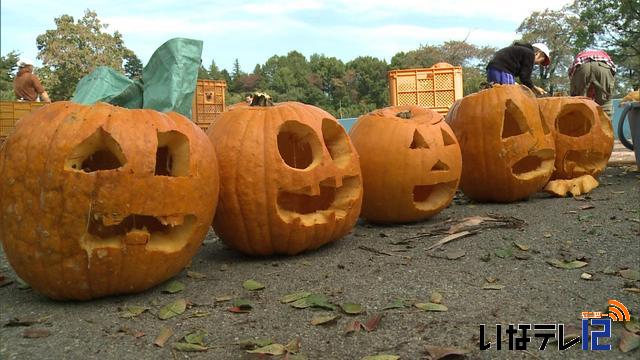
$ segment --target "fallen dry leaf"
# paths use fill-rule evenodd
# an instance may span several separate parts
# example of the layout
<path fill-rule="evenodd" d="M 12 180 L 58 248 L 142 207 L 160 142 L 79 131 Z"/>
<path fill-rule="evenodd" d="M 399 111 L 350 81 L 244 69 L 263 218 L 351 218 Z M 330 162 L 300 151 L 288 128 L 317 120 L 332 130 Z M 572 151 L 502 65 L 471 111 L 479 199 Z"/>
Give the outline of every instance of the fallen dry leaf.
<path fill-rule="evenodd" d="M 28 328 L 26 329 L 25 329 L 22 335 L 25 338 L 42 338 L 50 336 L 50 332 L 48 329 L 38 328 Z"/>
<path fill-rule="evenodd" d="M 628 330 L 623 330 L 620 337 L 619 348 L 624 353 L 632 351 L 640 347 L 640 335 L 627 331 Z"/>
<path fill-rule="evenodd" d="M 173 335 L 173 331 L 171 328 L 167 327 L 162 327 L 159 334 L 154 341 L 154 345 L 162 348 L 168 339 Z"/>
<path fill-rule="evenodd" d="M 383 314 L 376 314 L 371 317 L 364 322 L 366 323 L 362 323 L 361 326 L 368 332 L 370 332 L 376 330 L 383 316 Z"/>
<path fill-rule="evenodd" d="M 427 360 L 441 360 L 439 359 L 455 360 L 466 359 L 466 350 L 448 347 L 432 346 L 425 346 L 425 352 Z"/>
<path fill-rule="evenodd" d="M 426 251 L 428 251 L 439 247 L 447 243 L 457 239 L 475 234 L 475 233 L 468 231 L 464 231 L 462 232 L 456 233 L 445 237 L 440 240 L 426 249 Z"/>

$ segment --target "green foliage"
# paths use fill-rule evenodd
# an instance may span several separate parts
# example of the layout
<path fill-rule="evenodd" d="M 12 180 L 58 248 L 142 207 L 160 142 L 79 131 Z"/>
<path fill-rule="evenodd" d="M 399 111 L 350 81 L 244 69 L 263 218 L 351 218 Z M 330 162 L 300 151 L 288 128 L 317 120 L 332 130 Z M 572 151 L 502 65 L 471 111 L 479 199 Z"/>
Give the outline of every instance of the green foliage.
<path fill-rule="evenodd" d="M 124 55 L 125 62 L 124 67 L 124 73 L 131 79 L 140 79 L 142 75 L 143 69 L 143 65 L 140 59 L 131 51 Z"/>
<path fill-rule="evenodd" d="M 139 68 L 135 63 L 133 52 L 125 47 L 121 34 L 117 31 L 112 34 L 106 32 L 108 25 L 102 24 L 94 11 L 86 10 L 84 16 L 76 22 L 72 16 L 64 15 L 54 19 L 57 29 L 49 30 L 37 37 L 38 58 L 42 60 L 44 66 L 39 70 L 39 75 L 52 100 L 65 100 L 70 98 L 79 80 L 99 66 L 107 66 L 118 71 L 124 71 L 123 62 L 127 59 L 131 60 L 129 71 L 130 76 L 139 76 Z"/>
<path fill-rule="evenodd" d="M 17 64 L 19 60 L 19 54 L 13 51 L 5 55 L 0 56 L 0 100 L 15 100 L 15 95 L 13 89 L 13 83 L 14 75 L 17 70 Z"/>

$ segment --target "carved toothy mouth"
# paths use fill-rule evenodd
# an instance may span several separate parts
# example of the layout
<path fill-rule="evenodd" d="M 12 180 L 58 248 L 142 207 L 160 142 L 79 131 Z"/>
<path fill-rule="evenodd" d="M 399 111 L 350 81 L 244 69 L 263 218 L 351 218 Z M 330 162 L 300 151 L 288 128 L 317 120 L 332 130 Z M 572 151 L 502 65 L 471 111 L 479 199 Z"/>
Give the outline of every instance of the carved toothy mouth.
<path fill-rule="evenodd" d="M 148 250 L 177 251 L 184 246 L 195 228 L 196 220 L 195 215 L 173 215 L 159 216 L 135 214 L 131 214 L 123 218 L 119 218 L 112 216 L 106 216 L 96 213 L 91 213 L 86 234 L 91 236 L 83 242 L 84 248 L 113 247 L 145 245 Z"/>
<path fill-rule="evenodd" d="M 277 208 L 281 217 L 285 222 L 290 223 L 296 219 L 300 219 L 304 225 L 310 225 L 322 223 L 327 223 L 327 217 L 344 218 L 359 196 L 361 180 L 359 176 L 349 176 L 343 178 L 340 184 L 335 177 L 327 178 L 314 187 L 309 186 L 298 190 L 290 191 L 279 190 L 277 201 Z"/>
<path fill-rule="evenodd" d="M 542 149 L 532 153 L 516 162 L 511 169 L 512 174 L 517 178 L 521 180 L 530 180 L 542 176 L 550 175 L 553 171 L 555 159 L 555 154 L 553 150 L 549 149 Z"/>

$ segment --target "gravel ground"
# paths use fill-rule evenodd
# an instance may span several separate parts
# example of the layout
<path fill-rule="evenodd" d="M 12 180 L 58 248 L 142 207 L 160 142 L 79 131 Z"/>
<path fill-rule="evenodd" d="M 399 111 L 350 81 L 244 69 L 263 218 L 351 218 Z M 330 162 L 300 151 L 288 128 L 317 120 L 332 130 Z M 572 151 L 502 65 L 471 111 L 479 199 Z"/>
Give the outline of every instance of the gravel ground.
<path fill-rule="evenodd" d="M 495 339 L 495 324 L 564 323 L 569 334 L 579 329 L 581 311 L 605 311 L 609 299 L 618 299 L 637 317 L 640 307 L 640 283 L 628 269 L 637 271 L 640 263 L 640 175 L 625 168 L 609 168 L 600 178 L 601 186 L 584 197 L 556 199 L 540 192 L 527 201 L 511 204 L 474 204 L 459 193 L 451 206 L 427 222 L 385 227 L 359 222 L 351 234 L 339 241 L 312 252 L 293 257 L 248 258 L 226 248 L 211 231 L 191 266 L 173 279 L 185 284 L 184 290 L 173 294 L 163 293 L 166 283 L 140 294 L 107 298 L 86 302 L 55 302 L 19 284 L 4 255 L 0 252 L 0 271 L 10 284 L 0 287 L 0 359 L 255 359 L 268 357 L 247 353 L 239 343 L 243 340 L 266 338 L 283 345 L 299 338 L 299 354 L 308 359 L 356 359 L 375 354 L 394 354 L 403 359 L 427 359 L 426 347 L 451 347 L 467 352 L 467 359 L 530 359 L 637 358 L 640 349 L 625 354 L 618 348 L 623 327 L 620 322 L 613 325 L 613 336 L 600 342 L 613 344 L 612 351 L 582 351 L 579 344 L 566 351 L 559 351 L 555 343 L 540 352 L 541 339 L 533 337 L 527 351 L 508 351 L 508 341 L 502 341 L 502 350 L 479 351 L 479 324 L 485 324 L 491 340 Z M 480 216 L 504 219 L 515 227 L 483 227 L 470 236 L 461 237 L 433 250 L 426 249 L 447 235 L 423 235 L 447 228 L 464 218 Z M 331 304 L 360 303 L 365 311 L 357 315 L 314 308 L 298 309 L 279 301 L 284 295 L 303 290 L 325 295 Z M 174 345 L 196 330 L 204 330 L 206 351 L 196 353 L 176 350 Z M 184 313 L 164 321 L 157 317 L 163 305 L 184 298 L 189 305 Z M 372 331 L 346 332 L 347 326 L 356 320 L 362 323 L 381 314 L 382 318 Z M 230 313 L 231 299 L 246 299 L 253 305 L 249 313 Z M 576 269 L 561 269 L 548 264 L 550 259 L 587 262 L 586 266 Z M 438 312 L 422 311 L 413 304 L 439 300 L 449 310 Z M 333 323 L 312 326 L 311 319 L 320 315 L 341 315 Z M 173 334 L 161 348 L 153 344 L 162 328 L 170 328 Z M 143 306 L 149 309 L 134 318 L 120 317 L 129 306 Z M 243 288 L 243 282 L 252 278 L 266 287 L 252 292 Z M 592 275 L 591 280 L 580 279 L 584 272 Z M 384 309 L 395 301 L 396 308 Z"/>

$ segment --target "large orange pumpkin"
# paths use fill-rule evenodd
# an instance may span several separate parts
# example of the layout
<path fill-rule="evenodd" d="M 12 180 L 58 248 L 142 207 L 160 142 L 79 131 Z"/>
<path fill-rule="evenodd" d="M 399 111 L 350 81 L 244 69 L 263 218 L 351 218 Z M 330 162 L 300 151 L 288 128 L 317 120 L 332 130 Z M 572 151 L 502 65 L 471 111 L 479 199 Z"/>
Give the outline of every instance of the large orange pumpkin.
<path fill-rule="evenodd" d="M 611 121 L 599 105 L 589 98 L 583 97 L 552 97 L 538 99 L 544 120 L 554 136 L 556 152 L 555 170 L 551 178 L 558 179 L 570 179 L 579 177 L 583 175 L 590 175 L 596 178 L 605 168 L 613 148 L 614 136 Z"/>
<path fill-rule="evenodd" d="M 56 102 L 22 119 L 0 153 L 0 238 L 9 261 L 19 276 L 36 290 L 56 299 L 87 299 L 113 294 L 139 292 L 163 281 L 179 272 L 199 249 L 214 215 L 218 192 L 218 176 L 214 151 L 206 135 L 185 117 L 175 113 L 164 114 L 151 110 L 129 110 L 102 103 L 88 106 L 65 102 Z"/>
<path fill-rule="evenodd" d="M 461 183 L 461 188 L 468 197 L 478 201 L 510 202 L 526 198 L 541 189 L 547 182 L 552 174 L 555 155 L 553 140 L 549 130 L 541 119 L 540 112 L 536 98 L 528 88 L 518 85 L 497 85 L 456 101 L 447 115 L 446 120 L 453 130 L 461 147 L 463 165 Z"/>
<path fill-rule="evenodd" d="M 250 255 L 295 254 L 315 248 L 338 239 L 350 231 L 359 216 L 362 199 L 362 184 L 358 157 L 344 129 L 330 114 L 319 108 L 295 102 L 284 102 L 269 106 L 238 107 L 220 115 L 208 132 L 217 152 L 221 177 L 219 209 L 214 221 L 214 229 L 224 242 L 233 248 Z"/>
<path fill-rule="evenodd" d="M 445 123 L 442 115 L 434 111 L 414 105 L 405 105 L 386 108 L 374 111 L 359 118 L 350 133 L 353 143 L 359 154 L 363 178 L 364 196 L 361 216 L 370 221 L 383 223 L 416 221 L 425 219 L 439 212 L 450 204 L 457 189 L 462 169 L 460 148 L 450 127 Z"/>

